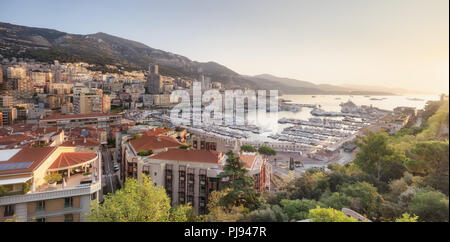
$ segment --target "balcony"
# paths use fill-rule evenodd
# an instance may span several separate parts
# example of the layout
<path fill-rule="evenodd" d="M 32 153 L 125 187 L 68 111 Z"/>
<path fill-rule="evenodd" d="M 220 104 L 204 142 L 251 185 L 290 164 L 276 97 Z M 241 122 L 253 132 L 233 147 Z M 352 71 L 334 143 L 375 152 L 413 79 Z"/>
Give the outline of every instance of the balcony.
<path fill-rule="evenodd" d="M 10 196 L 0 197 L 0 205 L 14 204 L 21 203 L 39 201 L 43 200 L 56 199 L 66 197 L 79 196 L 84 195 L 91 194 L 100 190 L 101 188 L 101 182 L 97 180 L 97 182 L 89 184 L 80 184 L 73 187 L 69 187 L 51 190 L 44 191 L 32 192 L 22 195 L 18 195 Z"/>

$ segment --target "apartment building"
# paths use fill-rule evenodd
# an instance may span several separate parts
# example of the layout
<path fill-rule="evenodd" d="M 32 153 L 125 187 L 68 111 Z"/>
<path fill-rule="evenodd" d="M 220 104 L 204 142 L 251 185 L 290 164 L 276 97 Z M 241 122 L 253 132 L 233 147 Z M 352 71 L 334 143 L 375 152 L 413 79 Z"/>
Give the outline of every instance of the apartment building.
<path fill-rule="evenodd" d="M 2 119 L 3 125 L 10 125 L 14 123 L 14 122 L 17 118 L 17 109 L 13 107 L 4 107 L 2 108 L 1 109 L 2 115 Z"/>
<path fill-rule="evenodd" d="M 98 113 L 100 114 L 82 114 L 62 115 L 58 115 L 48 116 L 44 118 L 39 121 L 39 127 L 59 127 L 63 128 L 84 127 L 108 128 L 111 126 L 115 125 L 119 126 L 121 123 L 121 115 L 115 114 L 104 114 Z"/>
<path fill-rule="evenodd" d="M 101 155 L 96 152 L 77 152 L 74 147 L 60 147 L 47 147 L 0 150 L 0 221 L 4 221 L 73 222 L 83 221 L 88 212 L 91 201 L 101 199 Z M 59 173 L 62 177 L 61 181 L 54 182 L 46 181 L 45 176 L 49 173 Z"/>
<path fill-rule="evenodd" d="M 206 206 L 208 202 L 208 198 L 212 191 L 219 189 L 221 181 L 217 178 L 226 162 L 227 156 L 222 152 L 218 152 L 213 149 L 183 149 L 179 148 L 180 144 L 175 138 L 169 137 L 170 133 L 165 133 L 157 131 L 163 129 L 154 129 L 145 133 L 139 138 L 129 140 L 128 136 L 123 138 L 122 145 L 123 177 L 131 177 L 142 181 L 143 174 L 149 176 L 155 184 L 163 186 L 171 200 L 173 206 L 189 203 L 193 206 L 197 214 L 202 214 L 206 213 Z M 262 191 L 270 185 L 270 168 L 263 157 L 256 153 L 240 153 L 239 157 L 249 171 L 248 175 L 252 176 L 255 180 L 255 189 Z M 153 151 L 148 154 L 138 154 L 140 150 Z"/>
<path fill-rule="evenodd" d="M 4 96 L 0 96 L 0 107 L 9 107 L 13 106 L 13 98 L 12 96 L 8 96 L 2 95 Z"/>

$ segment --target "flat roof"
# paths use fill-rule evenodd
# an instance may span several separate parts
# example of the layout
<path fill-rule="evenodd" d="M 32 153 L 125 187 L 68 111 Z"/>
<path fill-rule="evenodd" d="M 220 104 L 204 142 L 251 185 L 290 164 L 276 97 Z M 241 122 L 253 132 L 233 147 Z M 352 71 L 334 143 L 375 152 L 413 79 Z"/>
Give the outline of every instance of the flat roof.
<path fill-rule="evenodd" d="M 6 150 L 0 150 L 0 162 L 9 160 L 12 157 L 22 149 L 8 149 Z"/>
<path fill-rule="evenodd" d="M 40 120 L 53 120 L 64 119 L 91 118 L 104 117 L 117 116 L 121 116 L 120 114 L 106 113 L 95 113 L 91 114 L 80 114 L 62 115 L 54 115 L 48 116 Z"/>

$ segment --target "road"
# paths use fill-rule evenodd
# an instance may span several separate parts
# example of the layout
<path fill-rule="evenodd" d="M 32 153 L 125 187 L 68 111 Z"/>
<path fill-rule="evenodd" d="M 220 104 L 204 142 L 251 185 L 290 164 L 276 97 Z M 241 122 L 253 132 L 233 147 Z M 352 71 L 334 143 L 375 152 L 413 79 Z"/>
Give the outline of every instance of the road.
<path fill-rule="evenodd" d="M 102 181 L 104 188 L 103 194 L 114 193 L 118 188 L 119 190 L 120 186 L 118 176 L 118 172 L 114 172 L 114 167 L 112 159 L 113 149 L 109 149 L 105 147 L 102 150 L 103 172 L 103 177 Z"/>

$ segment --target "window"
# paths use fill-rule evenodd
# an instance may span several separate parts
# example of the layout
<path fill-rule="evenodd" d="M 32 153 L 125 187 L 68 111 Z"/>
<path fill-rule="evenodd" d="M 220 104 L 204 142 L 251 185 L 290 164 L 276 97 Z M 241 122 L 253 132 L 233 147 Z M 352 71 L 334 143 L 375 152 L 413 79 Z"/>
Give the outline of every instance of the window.
<path fill-rule="evenodd" d="M 36 218 L 35 221 L 38 222 L 45 222 L 45 218 Z"/>
<path fill-rule="evenodd" d="M 157 176 L 157 172 L 154 172 L 154 176 Z"/>
<path fill-rule="evenodd" d="M 45 201 L 38 201 L 36 207 L 36 211 L 44 211 L 45 209 Z"/>
<path fill-rule="evenodd" d="M 97 198 L 97 192 L 93 193 L 91 195 L 91 200 L 96 200 Z"/>
<path fill-rule="evenodd" d="M 73 198 L 71 197 L 67 197 L 66 199 L 65 197 L 64 203 L 64 207 L 67 208 L 71 208 L 73 204 Z"/>
<path fill-rule="evenodd" d="M 5 206 L 4 215 L 6 217 L 13 216 L 15 212 L 14 210 L 15 206 L 16 205 L 7 205 Z"/>
<path fill-rule="evenodd" d="M 64 216 L 64 222 L 73 222 L 73 214 L 67 214 L 65 215 Z"/>

